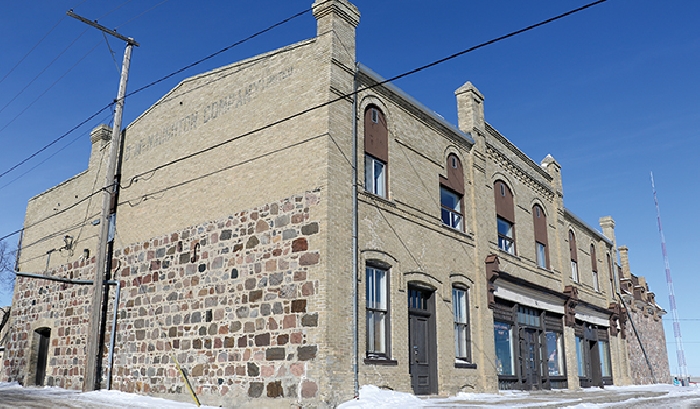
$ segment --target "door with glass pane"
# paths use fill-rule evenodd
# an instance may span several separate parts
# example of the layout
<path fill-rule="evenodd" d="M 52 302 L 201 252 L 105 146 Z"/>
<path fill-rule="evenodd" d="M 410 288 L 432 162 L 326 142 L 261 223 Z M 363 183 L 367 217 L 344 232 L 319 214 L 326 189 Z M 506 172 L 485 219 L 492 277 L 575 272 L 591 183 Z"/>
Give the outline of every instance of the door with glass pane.
<path fill-rule="evenodd" d="M 540 368 L 541 356 L 541 348 L 539 340 L 539 330 L 532 328 L 521 328 L 521 378 L 525 385 L 526 389 L 541 389 L 541 372 Z"/>
<path fill-rule="evenodd" d="M 436 372 L 435 339 L 434 333 L 435 329 L 433 310 L 431 300 L 432 292 L 423 289 L 409 288 L 408 306 L 409 310 L 409 367 L 412 389 L 416 395 L 425 395 L 437 392 Z"/>

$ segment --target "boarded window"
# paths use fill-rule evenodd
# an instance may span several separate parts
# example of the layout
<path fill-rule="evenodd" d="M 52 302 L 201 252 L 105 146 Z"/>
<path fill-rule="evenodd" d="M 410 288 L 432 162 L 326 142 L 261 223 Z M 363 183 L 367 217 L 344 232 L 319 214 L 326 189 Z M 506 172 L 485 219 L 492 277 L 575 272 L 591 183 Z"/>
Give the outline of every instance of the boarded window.
<path fill-rule="evenodd" d="M 373 157 L 382 161 L 388 164 L 388 129 L 386 120 L 383 113 L 375 106 L 370 106 L 365 110 L 364 127 L 364 136 L 365 152 Z"/>

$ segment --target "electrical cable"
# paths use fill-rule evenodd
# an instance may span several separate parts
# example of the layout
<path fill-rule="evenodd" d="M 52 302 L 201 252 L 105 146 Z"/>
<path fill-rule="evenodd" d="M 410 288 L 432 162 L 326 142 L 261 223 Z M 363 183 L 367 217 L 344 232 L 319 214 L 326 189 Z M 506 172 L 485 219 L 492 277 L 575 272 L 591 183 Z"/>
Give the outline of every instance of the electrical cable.
<path fill-rule="evenodd" d="M 577 8 L 501 36 L 479 44 L 392 77 L 361 88 L 354 92 L 345 94 L 310 108 L 305 109 L 299 112 L 229 139 L 155 167 L 148 171 L 133 176 L 128 185 L 121 188 L 127 189 L 139 178 L 168 166 L 172 165 L 222 146 L 244 137 L 272 127 L 349 97 L 355 94 L 411 75 L 484 47 L 534 29 L 571 15 L 607 1 L 608 0 L 598 0 Z M 200 63 L 213 57 L 245 41 L 308 12 L 310 10 L 306 10 L 271 26 L 206 57 L 184 67 L 126 95 L 128 96 L 137 93 Z M 105 189 L 103 188 L 92 193 L 87 197 L 60 211 L 36 222 L 26 228 L 32 227 L 41 222 L 56 215 L 65 212 Z M 0 173 L 0 177 L 22 164 L 40 152 L 40 150 L 7 171 Z M 71 132 L 109 107 L 112 103 L 69 131 Z M 19 233 L 25 229 L 23 228 L 1 237 L 0 241 Z M 55 143 L 58 139 L 46 146 L 42 150 Z"/>
<path fill-rule="evenodd" d="M 84 133 L 80 134 L 74 138 L 65 145 L 54 152 L 46 158 L 37 164 L 21 174 L 0 187 L 0 191 L 23 177 L 49 160 L 87 134 Z M 98 123 L 102 123 L 108 119 L 111 114 L 99 120 Z M 93 191 L 95 187 L 93 184 Z"/>
<path fill-rule="evenodd" d="M 7 174 L 36 156 L 48 148 L 52 146 L 82 126 L 87 123 L 100 114 L 104 111 L 113 106 L 116 102 L 111 102 L 66 132 L 30 155 L 0 174 L 0 178 Z"/>
<path fill-rule="evenodd" d="M 307 9 L 270 26 L 230 45 L 210 55 L 181 68 L 130 93 L 126 94 L 124 98 L 135 94 L 153 86 L 182 72 L 216 56 L 273 29 L 294 19 L 310 11 Z M 114 101 L 104 107 L 62 135 L 55 139 L 50 143 L 0 174 L 0 178 L 28 161 L 72 132 L 77 129 L 109 107 L 115 104 L 116 101 Z"/>
<path fill-rule="evenodd" d="M 49 68 L 69 49 L 90 29 L 88 28 L 82 32 L 65 48 L 46 66 L 26 85 L 16 94 L 0 109 L 0 114 L 13 102 L 28 88 Z"/>
<path fill-rule="evenodd" d="M 14 122 L 40 99 L 78 65 L 90 54 L 98 47 L 101 41 L 94 46 L 74 64 L 56 80 L 21 111 L 11 120 L 4 125 L 0 130 L 0 134 L 1 133 Z"/>
<path fill-rule="evenodd" d="M 608 1 L 606 0 L 596 0 L 596 1 L 547 19 L 540 22 L 481 43 L 450 55 L 446 57 L 439 59 L 384 80 L 360 88 L 353 92 L 343 94 L 335 98 L 275 121 L 207 147 L 157 166 L 147 171 L 134 175 L 130 180 L 128 185 L 121 187 L 124 189 L 128 188 L 141 177 L 177 163 L 212 150 L 237 140 L 291 120 L 339 101 L 344 100 L 356 94 L 408 76 L 451 60 L 463 55 L 522 33 L 526 32 L 587 9 L 593 6 Z"/>
<path fill-rule="evenodd" d="M 115 27 L 115 31 L 119 28 L 124 26 L 128 24 L 134 20 L 141 17 L 147 13 L 151 11 L 165 3 L 169 1 L 170 0 L 164 0 L 150 8 L 133 17 L 125 22 Z"/>

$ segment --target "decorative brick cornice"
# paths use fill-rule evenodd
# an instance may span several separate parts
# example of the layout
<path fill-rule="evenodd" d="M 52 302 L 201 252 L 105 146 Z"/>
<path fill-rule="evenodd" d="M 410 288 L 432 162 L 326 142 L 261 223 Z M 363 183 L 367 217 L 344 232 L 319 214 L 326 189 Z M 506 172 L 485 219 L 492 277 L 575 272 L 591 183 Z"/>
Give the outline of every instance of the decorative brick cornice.
<path fill-rule="evenodd" d="M 502 168 L 512 175 L 516 177 L 520 182 L 551 202 L 553 202 L 555 198 L 555 194 L 552 189 L 541 182 L 533 178 L 519 166 L 509 159 L 501 152 L 491 145 L 487 143 L 486 148 L 487 156 L 492 159 L 494 163 Z"/>

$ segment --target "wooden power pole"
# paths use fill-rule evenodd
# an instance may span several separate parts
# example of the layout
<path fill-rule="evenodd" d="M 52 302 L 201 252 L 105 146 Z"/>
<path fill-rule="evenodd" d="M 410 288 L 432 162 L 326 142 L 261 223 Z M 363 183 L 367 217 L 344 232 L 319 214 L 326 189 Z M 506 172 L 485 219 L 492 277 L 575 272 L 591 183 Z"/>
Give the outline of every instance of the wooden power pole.
<path fill-rule="evenodd" d="M 101 378 L 101 360 L 103 348 L 104 330 L 103 320 L 104 282 L 108 277 L 110 271 L 116 218 L 116 202 L 119 184 L 122 134 L 121 126 L 132 48 L 139 45 L 134 39 L 126 37 L 95 22 L 77 15 L 70 10 L 66 14 L 128 43 L 124 54 L 118 94 L 116 98 L 112 133 L 112 139 L 106 172 L 102 209 L 100 221 L 99 248 L 96 255 L 95 272 L 86 351 L 86 364 L 83 391 L 90 391 L 100 389 Z"/>

